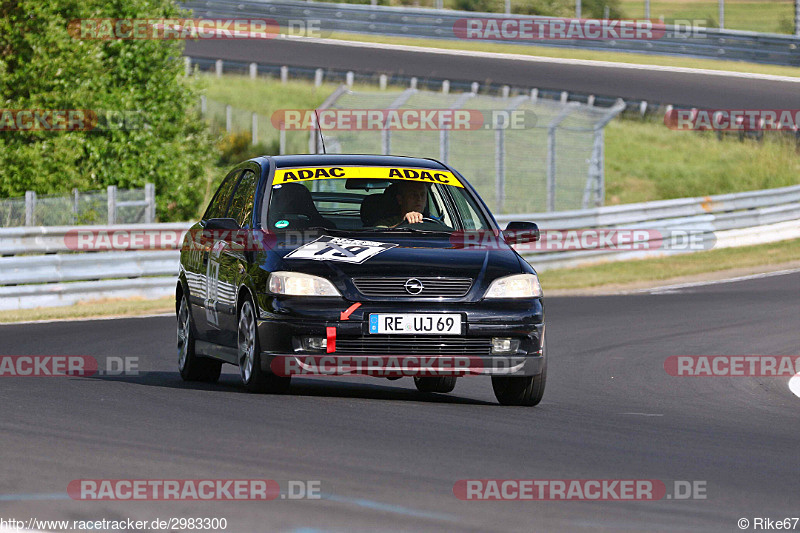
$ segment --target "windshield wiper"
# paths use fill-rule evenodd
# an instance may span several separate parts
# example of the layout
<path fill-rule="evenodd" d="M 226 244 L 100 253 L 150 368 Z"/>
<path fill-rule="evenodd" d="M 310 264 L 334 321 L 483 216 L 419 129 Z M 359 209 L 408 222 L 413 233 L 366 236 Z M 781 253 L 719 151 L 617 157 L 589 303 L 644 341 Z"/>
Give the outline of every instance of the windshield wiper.
<path fill-rule="evenodd" d="M 415 228 L 408 226 L 403 226 L 399 227 L 393 227 L 364 229 L 360 231 L 365 232 L 407 232 L 414 233 L 437 234 L 443 234 L 450 235 L 452 232 L 445 230 L 426 230 Z"/>

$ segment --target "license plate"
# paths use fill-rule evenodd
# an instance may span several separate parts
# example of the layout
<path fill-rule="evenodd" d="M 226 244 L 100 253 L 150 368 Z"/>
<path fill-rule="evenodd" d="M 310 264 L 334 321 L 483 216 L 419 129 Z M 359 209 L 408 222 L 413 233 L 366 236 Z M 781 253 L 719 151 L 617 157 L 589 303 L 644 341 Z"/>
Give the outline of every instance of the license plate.
<path fill-rule="evenodd" d="M 424 334 L 447 335 L 461 335 L 461 314 L 434 314 L 410 313 L 408 314 L 370 314 L 369 323 L 369 333 L 374 334 Z"/>

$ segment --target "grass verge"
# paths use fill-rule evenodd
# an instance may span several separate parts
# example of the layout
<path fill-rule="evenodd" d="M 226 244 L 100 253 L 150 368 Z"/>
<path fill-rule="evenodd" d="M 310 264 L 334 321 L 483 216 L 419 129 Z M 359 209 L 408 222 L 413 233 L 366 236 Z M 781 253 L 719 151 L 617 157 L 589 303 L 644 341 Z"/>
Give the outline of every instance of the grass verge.
<path fill-rule="evenodd" d="M 725 0 L 725 25 L 727 29 L 790 34 L 793 29 L 793 0 Z M 718 27 L 719 19 L 719 4 L 717 0 L 650 0 L 650 17 L 656 19 L 663 17 L 667 21 L 678 19 L 704 20 L 709 27 Z M 621 0 L 620 5 L 627 18 L 644 18 L 644 2 L 640 0 Z"/>
<path fill-rule="evenodd" d="M 767 267 L 771 265 L 779 265 L 800 260 L 800 239 L 738 248 L 726 248 L 669 257 L 615 262 L 583 267 L 545 271 L 540 274 L 541 283 L 546 295 L 548 290 L 581 289 L 648 282 L 663 282 L 680 277 L 728 271 L 750 267 Z M 535 260 L 530 263 L 536 266 Z"/>
<path fill-rule="evenodd" d="M 6 311 L 0 311 L 0 323 L 9 323 L 27 321 L 67 319 L 119 316 L 133 316 L 171 312 L 175 310 L 174 296 L 154 300 L 134 299 L 118 299 L 102 300 L 76 304 L 68 306 L 45 308 L 26 309 Z"/>
<path fill-rule="evenodd" d="M 768 133 L 761 142 L 751 139 L 740 140 L 734 135 L 726 135 L 720 140 L 711 132 L 673 131 L 660 122 L 623 118 L 612 121 L 605 129 L 606 205 L 730 193 L 788 186 L 800 183 L 800 144 L 790 136 Z"/>

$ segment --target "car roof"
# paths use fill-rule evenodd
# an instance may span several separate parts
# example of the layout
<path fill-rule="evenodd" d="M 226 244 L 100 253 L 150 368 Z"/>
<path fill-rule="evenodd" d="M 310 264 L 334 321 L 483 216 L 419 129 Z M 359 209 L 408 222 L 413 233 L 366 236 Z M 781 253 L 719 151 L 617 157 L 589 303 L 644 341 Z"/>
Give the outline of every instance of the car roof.
<path fill-rule="evenodd" d="M 441 163 L 432 159 L 400 156 L 368 155 L 340 154 L 314 154 L 312 155 L 290 155 L 268 156 L 264 158 L 272 160 L 277 168 L 328 166 L 378 166 L 409 167 L 442 170 L 446 170 L 445 166 Z"/>

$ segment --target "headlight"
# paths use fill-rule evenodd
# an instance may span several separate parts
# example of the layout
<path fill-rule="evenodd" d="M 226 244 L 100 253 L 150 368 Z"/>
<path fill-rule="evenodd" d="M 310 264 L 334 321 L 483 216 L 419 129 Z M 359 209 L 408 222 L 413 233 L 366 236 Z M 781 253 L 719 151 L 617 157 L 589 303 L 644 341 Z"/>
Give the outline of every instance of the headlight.
<path fill-rule="evenodd" d="M 490 286 L 486 293 L 485 298 L 535 298 L 542 297 L 543 293 L 537 276 L 533 274 L 519 274 L 503 277 L 495 280 Z"/>
<path fill-rule="evenodd" d="M 267 285 L 268 292 L 275 294 L 294 296 L 336 296 L 341 297 L 340 293 L 330 281 L 324 278 L 312 275 L 300 273 L 281 271 L 270 273 Z"/>

